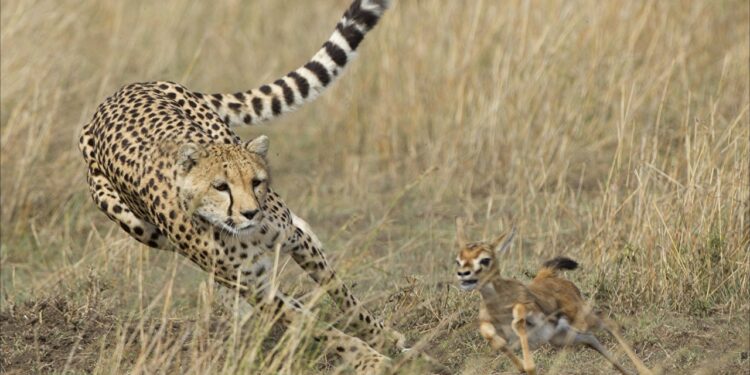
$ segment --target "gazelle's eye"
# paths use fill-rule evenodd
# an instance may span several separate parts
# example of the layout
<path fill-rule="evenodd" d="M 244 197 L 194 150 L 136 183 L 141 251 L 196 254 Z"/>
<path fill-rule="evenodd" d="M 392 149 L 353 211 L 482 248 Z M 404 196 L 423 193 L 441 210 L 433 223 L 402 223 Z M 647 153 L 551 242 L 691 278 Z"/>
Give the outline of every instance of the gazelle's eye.
<path fill-rule="evenodd" d="M 223 182 L 219 183 L 215 183 L 213 186 L 216 190 L 221 191 L 228 191 L 229 189 L 229 187 L 227 183 Z"/>
<path fill-rule="evenodd" d="M 459 260 L 455 260 L 456 267 L 457 266 L 461 267 L 459 266 L 461 266 L 461 262 Z"/>
<path fill-rule="evenodd" d="M 261 179 L 254 178 L 253 180 L 252 178 L 252 187 L 255 188 L 256 188 L 262 184 L 265 180 L 261 180 Z"/>
<path fill-rule="evenodd" d="M 489 266 L 491 262 L 491 259 L 489 258 L 484 258 L 479 261 L 480 265 L 485 266 Z"/>

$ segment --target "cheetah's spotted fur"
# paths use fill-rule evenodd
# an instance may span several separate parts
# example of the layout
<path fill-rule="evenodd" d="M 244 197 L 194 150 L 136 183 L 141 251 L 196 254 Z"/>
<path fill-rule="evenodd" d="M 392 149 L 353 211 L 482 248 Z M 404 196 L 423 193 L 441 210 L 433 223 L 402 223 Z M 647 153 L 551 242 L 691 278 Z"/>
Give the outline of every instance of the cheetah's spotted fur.
<path fill-rule="evenodd" d="M 272 83 L 244 92 L 233 94 L 202 94 L 170 82 L 134 83 L 122 88 L 102 103 L 89 123 L 84 126 L 80 139 L 80 148 L 88 168 L 88 181 L 93 199 L 100 209 L 135 239 L 151 247 L 179 252 L 207 271 L 215 274 L 220 283 L 231 288 L 238 288 L 243 297 L 261 309 L 271 306 L 288 322 L 302 312 L 300 303 L 278 292 L 269 298 L 268 275 L 277 244 L 322 286 L 348 316 L 353 316 L 360 335 L 372 344 L 382 342 L 384 326 L 368 312 L 337 277 L 325 258 L 321 245 L 307 224 L 291 212 L 271 188 L 266 159 L 268 140 L 264 135 L 244 144 L 230 127 L 245 124 L 254 124 L 274 118 L 313 99 L 338 77 L 367 32 L 373 28 L 387 7 L 387 0 L 355 0 L 338 23 L 334 32 L 309 62 Z M 363 341 L 323 323 L 316 336 L 362 372 L 370 372 L 387 365 L 388 359 Z M 399 333 L 387 331 L 400 338 Z"/>

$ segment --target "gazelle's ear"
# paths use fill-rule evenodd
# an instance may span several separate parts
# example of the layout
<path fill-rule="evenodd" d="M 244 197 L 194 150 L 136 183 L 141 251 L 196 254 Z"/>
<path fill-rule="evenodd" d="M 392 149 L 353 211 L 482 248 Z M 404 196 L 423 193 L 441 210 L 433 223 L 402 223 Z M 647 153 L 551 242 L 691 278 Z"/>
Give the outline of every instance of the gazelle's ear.
<path fill-rule="evenodd" d="M 463 248 L 468 242 L 465 236 L 463 219 L 457 216 L 456 221 L 456 243 L 459 247 Z"/>
<path fill-rule="evenodd" d="M 249 151 L 255 153 L 259 155 L 265 159 L 269 148 L 269 139 L 266 135 L 261 135 L 245 143 L 245 148 Z"/>
<path fill-rule="evenodd" d="M 497 253 L 501 253 L 506 251 L 510 246 L 515 235 L 515 228 L 512 228 L 510 232 L 501 235 L 495 239 L 492 243 L 493 250 Z"/>
<path fill-rule="evenodd" d="M 177 157 L 177 163 L 180 167 L 180 172 L 185 173 L 189 172 L 198 162 L 204 154 L 204 150 L 202 146 L 198 144 L 190 142 L 191 143 L 186 143 L 180 146 Z"/>

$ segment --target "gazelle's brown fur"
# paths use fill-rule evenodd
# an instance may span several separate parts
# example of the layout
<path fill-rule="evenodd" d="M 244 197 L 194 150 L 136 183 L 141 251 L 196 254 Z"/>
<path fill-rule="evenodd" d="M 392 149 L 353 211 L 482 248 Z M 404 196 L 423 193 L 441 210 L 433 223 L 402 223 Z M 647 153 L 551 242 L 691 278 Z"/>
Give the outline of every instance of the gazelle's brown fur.
<path fill-rule="evenodd" d="M 526 285 L 519 281 L 502 277 L 495 254 L 505 251 L 510 245 L 514 233 L 504 234 L 490 242 L 468 242 L 464 234 L 462 221 L 457 219 L 457 243 L 460 248 L 457 259 L 457 276 L 464 291 L 479 289 L 482 299 L 479 315 L 480 334 L 488 341 L 493 349 L 503 351 L 520 371 L 531 375 L 535 374 L 535 366 L 531 353 L 532 348 L 547 343 L 560 347 L 583 344 L 599 352 L 623 374 L 627 374 L 593 334 L 593 330 L 602 329 L 612 334 L 634 364 L 640 374 L 652 374 L 624 341 L 611 321 L 590 310 L 576 285 L 561 276 L 561 271 L 576 269 L 578 264 L 570 258 L 558 257 L 544 263 L 531 283 Z M 523 359 L 519 358 L 513 350 L 518 343 L 522 347 Z"/>

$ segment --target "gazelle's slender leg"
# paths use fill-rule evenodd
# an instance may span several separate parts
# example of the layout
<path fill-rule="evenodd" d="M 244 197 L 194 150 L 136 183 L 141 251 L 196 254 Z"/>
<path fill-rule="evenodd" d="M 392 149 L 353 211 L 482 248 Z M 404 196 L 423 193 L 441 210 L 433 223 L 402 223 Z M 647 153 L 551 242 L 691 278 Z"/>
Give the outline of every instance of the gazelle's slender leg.
<path fill-rule="evenodd" d="M 529 346 L 526 328 L 526 307 L 522 304 L 515 304 L 513 308 L 513 317 L 512 328 L 519 338 L 521 344 L 523 355 L 523 367 L 525 372 L 529 375 L 536 375 L 535 367 Z"/>
<path fill-rule="evenodd" d="M 498 335 L 494 326 L 489 322 L 480 322 L 480 333 L 485 339 L 489 341 L 491 347 L 495 350 L 499 350 L 507 356 L 520 372 L 525 372 L 522 362 L 514 352 L 509 347 L 508 349 L 506 340 Z"/>
<path fill-rule="evenodd" d="M 614 337 L 618 342 L 621 347 L 629 358 L 633 363 L 637 370 L 639 374 L 644 375 L 651 375 L 652 373 L 645 365 L 637 356 L 630 347 L 625 341 L 620 334 L 616 324 L 609 319 L 605 317 L 600 317 L 602 327 Z"/>
<path fill-rule="evenodd" d="M 597 338 L 590 333 L 577 333 L 572 343 L 583 344 L 595 350 L 608 360 L 619 372 L 625 375 L 630 375 L 615 359 L 606 349 L 599 341 Z"/>

